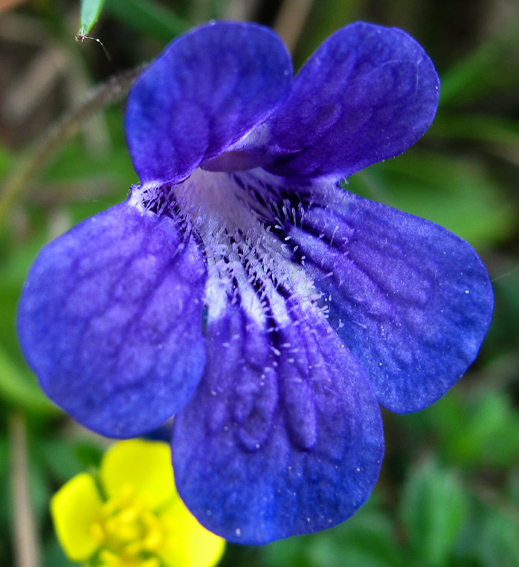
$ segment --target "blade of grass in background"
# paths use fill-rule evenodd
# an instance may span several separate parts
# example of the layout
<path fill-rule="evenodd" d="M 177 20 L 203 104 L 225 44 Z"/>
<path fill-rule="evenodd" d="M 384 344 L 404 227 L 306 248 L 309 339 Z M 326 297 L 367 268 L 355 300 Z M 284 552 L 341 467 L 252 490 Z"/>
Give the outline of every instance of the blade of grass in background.
<path fill-rule="evenodd" d="M 106 5 L 106 9 L 120 20 L 133 27 L 134 29 L 161 41 L 167 42 L 171 41 L 174 37 L 188 30 L 191 25 L 179 17 L 172 11 L 161 5 L 145 0 L 107 0 Z"/>
<path fill-rule="evenodd" d="M 506 145 L 519 147 L 519 121 L 513 120 L 499 116 L 494 116 L 477 113 L 470 113 L 464 114 L 449 112 L 441 112 L 438 117 L 427 134 L 432 137 L 455 138 L 501 145 Z"/>
<path fill-rule="evenodd" d="M 404 485 L 403 494 L 400 506 L 401 519 L 405 527 L 409 540 L 409 549 L 414 559 L 413 564 L 441 567 L 448 564 L 448 559 L 457 538 L 467 520 L 469 498 L 466 490 L 455 471 L 444 467 L 433 459 L 429 459 L 416 466 L 410 473 Z"/>
<path fill-rule="evenodd" d="M 427 218 L 454 232 L 481 250 L 493 244 L 510 238 L 517 226 L 517 213 L 503 194 L 498 184 L 489 174 L 485 165 L 473 158 L 451 157 L 436 152 L 415 148 L 403 155 L 382 164 L 375 164 L 368 170 L 358 173 L 350 179 L 349 190 L 369 198 L 380 199 L 387 204 L 415 215 Z M 382 195 L 373 195 L 370 190 L 373 183 L 375 188 L 382 187 Z"/>
<path fill-rule="evenodd" d="M 516 82 L 518 76 L 514 73 L 507 73 L 508 77 L 503 73 L 508 58 L 514 60 L 514 53 L 517 48 L 518 26 L 517 22 L 513 22 L 510 26 L 499 34 L 486 41 L 460 61 L 445 74 L 441 78 L 440 107 L 453 103 L 465 102 L 469 99 L 475 99 L 495 90 L 492 77 L 497 75 L 499 82 L 507 78 L 512 83 Z M 511 63 L 512 70 L 516 67 L 515 63 Z"/>
<path fill-rule="evenodd" d="M 97 21 L 103 7 L 105 0 L 82 0 L 81 4 L 80 23 L 80 27 L 76 37 L 80 42 L 88 34 Z"/>
<path fill-rule="evenodd" d="M 37 414 L 57 415 L 60 411 L 57 407 L 48 400 L 34 380 L 12 361 L 7 353 L 0 346 L 0 397 L 9 402 L 15 405 Z"/>

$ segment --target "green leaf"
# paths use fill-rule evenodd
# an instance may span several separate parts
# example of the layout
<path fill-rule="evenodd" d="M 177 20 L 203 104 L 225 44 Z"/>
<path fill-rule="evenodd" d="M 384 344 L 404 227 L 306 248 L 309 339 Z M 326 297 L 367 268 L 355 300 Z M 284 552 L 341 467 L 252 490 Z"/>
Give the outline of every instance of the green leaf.
<path fill-rule="evenodd" d="M 45 543 L 43 551 L 43 567 L 79 567 L 79 564 L 70 560 L 66 557 L 65 553 L 55 537 L 54 536 L 51 540 Z"/>
<path fill-rule="evenodd" d="M 13 160 L 7 148 L 1 145 L 0 146 L 0 176 L 4 176 L 9 169 L 12 164 Z M 3 184 L 3 179 L 2 182 Z"/>
<path fill-rule="evenodd" d="M 472 159 L 453 158 L 433 151 L 414 148 L 402 155 L 382 163 L 376 164 L 365 170 L 354 175 L 350 180 L 349 190 L 437 223 L 463 238 L 477 248 L 483 249 L 510 236 L 517 227 L 517 212 L 502 195 L 501 188 L 488 174 L 483 165 Z"/>
<path fill-rule="evenodd" d="M 29 492 L 36 519 L 39 525 L 43 522 L 48 515 L 49 502 L 52 492 L 51 481 L 41 461 L 35 453 L 31 445 L 29 449 L 28 478 L 28 484 Z M 37 439 L 32 439 L 31 442 L 33 442 Z"/>
<path fill-rule="evenodd" d="M 343 0 L 322 0 L 313 3 L 310 14 L 304 27 L 304 33 L 299 37 L 294 55 L 295 70 L 299 69 L 312 54 L 330 35 L 336 31 L 340 23 L 352 22 L 362 18 L 362 0 L 349 0 L 346 2 Z"/>
<path fill-rule="evenodd" d="M 37 453 L 47 471 L 51 473 L 53 478 L 57 480 L 62 484 L 74 476 L 90 468 L 98 468 L 103 454 L 103 450 L 100 446 L 86 440 L 68 440 L 65 443 L 62 439 L 54 438 L 44 438 L 39 440 L 37 448 Z"/>
<path fill-rule="evenodd" d="M 58 414 L 60 410 L 49 401 L 42 392 L 30 374 L 22 369 L 13 361 L 5 350 L 0 345 L 0 396 L 7 401 L 34 413 L 51 415 Z"/>
<path fill-rule="evenodd" d="M 120 20 L 125 22 L 130 25 L 135 29 L 147 35 L 164 42 L 169 42 L 176 36 L 189 30 L 190 24 L 177 16 L 174 12 L 159 4 L 143 0 L 107 0 L 106 9 Z"/>
<path fill-rule="evenodd" d="M 455 474 L 450 470 L 445 469 L 435 462 L 430 460 L 415 468 L 405 483 L 401 508 L 401 515 L 412 554 L 419 560 L 430 566 L 441 566 L 446 565 L 454 544 L 458 538 L 467 516 L 467 509 L 468 499 L 463 487 Z"/>
<path fill-rule="evenodd" d="M 476 544 L 476 548 L 482 564 L 486 567 L 517 567 L 519 555 L 519 523 L 515 510 L 509 511 L 501 510 L 495 509 L 489 509 L 483 517 L 483 528 Z"/>
<path fill-rule="evenodd" d="M 441 88 L 440 105 L 443 106 L 465 100 L 477 98 L 483 93 L 495 90 L 495 80 L 499 83 L 506 82 L 509 77 L 503 76 L 503 66 L 509 57 L 515 62 L 516 58 L 515 51 L 517 47 L 517 22 L 513 22 L 510 26 L 492 37 L 478 48 L 470 52 L 468 56 L 453 67 L 441 78 Z M 514 62 L 512 72 L 516 66 Z"/>
<path fill-rule="evenodd" d="M 324 533 L 322 537 L 316 539 L 312 548 L 308 550 L 309 555 L 313 560 L 313 564 L 317 567 L 342 567 L 346 565 L 368 567 L 400 567 L 406 563 L 394 537 L 393 530 L 393 523 L 379 511 L 373 509 L 365 508 L 359 511 L 355 517 L 350 519 L 333 530 Z"/>
<path fill-rule="evenodd" d="M 81 42 L 84 37 L 90 31 L 97 21 L 103 7 L 105 0 L 82 0 L 81 4 L 80 23 L 80 27 L 76 38 Z"/>
<path fill-rule="evenodd" d="M 510 398 L 503 392 L 485 388 L 478 396 L 462 400 L 453 395 L 448 396 L 448 402 L 443 400 L 435 406 L 431 415 L 431 419 L 442 440 L 442 450 L 447 458 L 462 464 L 466 467 L 508 466 L 519 452 L 519 418 L 512 405 Z"/>
<path fill-rule="evenodd" d="M 264 564 L 270 567 L 342 567 L 346 566 L 379 567 L 399 567 L 405 564 L 404 557 L 394 536 L 392 520 L 376 508 L 375 496 L 349 520 L 331 529 L 310 535 L 291 538 L 275 542 L 263 549 Z"/>
<path fill-rule="evenodd" d="M 492 463 L 507 463 L 519 449 L 519 438 L 517 434 L 518 420 L 514 414 L 510 398 L 500 392 L 494 392 L 487 389 L 481 397 L 473 407 L 466 428 L 459 432 L 453 451 L 468 460 L 472 457 L 472 462 L 488 465 Z"/>
<path fill-rule="evenodd" d="M 0 439 L 0 481 L 7 477 L 8 472 L 9 456 L 9 449 L 7 439 L 4 435 Z"/>
<path fill-rule="evenodd" d="M 439 114 L 428 133 L 430 136 L 479 141 L 494 144 L 504 144 L 514 146 L 519 146 L 519 122 L 503 117 L 479 114 L 462 114 L 445 111 Z"/>

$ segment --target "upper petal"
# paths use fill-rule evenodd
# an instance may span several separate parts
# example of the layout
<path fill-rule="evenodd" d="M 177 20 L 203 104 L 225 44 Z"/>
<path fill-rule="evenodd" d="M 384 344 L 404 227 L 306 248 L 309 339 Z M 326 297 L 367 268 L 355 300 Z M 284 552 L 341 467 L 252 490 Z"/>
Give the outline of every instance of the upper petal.
<path fill-rule="evenodd" d="M 277 539 L 327 528 L 345 520 L 361 506 L 368 496 L 378 476 L 383 450 L 382 428 L 378 404 L 360 366 L 320 315 L 303 311 L 298 304 L 287 304 L 294 323 L 282 328 L 262 328 L 236 303 L 232 303 L 220 318 L 208 322 L 207 333 L 208 362 L 204 376 L 194 397 L 176 417 L 173 438 L 173 459 L 177 488 L 186 505 L 202 524 L 212 531 L 231 541 L 247 544 L 262 544 Z"/>
<path fill-rule="evenodd" d="M 132 437 L 157 427 L 184 405 L 201 378 L 205 357 L 201 327 L 203 300 L 206 272 L 203 257 L 192 235 L 186 234 L 172 218 L 139 211 L 125 202 L 83 222 L 45 247 L 36 260 L 28 276 L 19 305 L 18 328 L 21 345 L 28 361 L 38 376 L 41 386 L 51 398 L 82 424 L 102 434 L 117 437 Z"/>
<path fill-rule="evenodd" d="M 272 154 L 277 157 L 266 169 L 278 175 L 290 177 L 308 177 L 325 176 L 344 178 L 376 162 L 398 155 L 418 140 L 428 128 L 436 112 L 439 94 L 439 80 L 433 65 L 420 45 L 402 30 L 358 22 L 341 29 L 324 42 L 297 75 L 289 98 L 264 125 L 270 128 Z"/>
<path fill-rule="evenodd" d="M 396 412 L 409 412 L 427 407 L 441 397 L 463 374 L 476 357 L 491 320 L 493 309 L 493 293 L 487 272 L 477 254 L 468 243 L 436 224 L 335 188 L 330 192 L 318 196 L 313 194 L 314 205 L 306 207 L 300 224 L 284 227 L 301 257 L 305 256 L 305 266 L 328 303 L 330 323 L 364 368 L 382 405 Z"/>
<path fill-rule="evenodd" d="M 268 117 L 285 97 L 292 78 L 290 58 L 279 38 L 271 31 L 258 25 L 226 22 L 214 22 L 195 29 L 172 42 L 166 49 L 136 81 L 129 96 L 126 117 L 126 135 L 133 163 L 142 183 L 176 183 L 183 180 L 203 161 L 218 155 Z"/>

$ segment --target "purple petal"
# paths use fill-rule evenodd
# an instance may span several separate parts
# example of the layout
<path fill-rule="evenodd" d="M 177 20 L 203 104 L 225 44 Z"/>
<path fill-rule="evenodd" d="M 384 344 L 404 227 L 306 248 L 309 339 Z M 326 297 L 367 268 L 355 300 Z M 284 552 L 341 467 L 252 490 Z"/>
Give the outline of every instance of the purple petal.
<path fill-rule="evenodd" d="M 321 316 L 303 312 L 296 306 L 292 307 L 293 324 L 283 328 L 261 329 L 234 303 L 220 320 L 209 321 L 207 329 L 207 364 L 203 379 L 194 397 L 175 419 L 173 439 L 173 461 L 177 487 L 184 502 L 204 526 L 231 541 L 246 544 L 262 544 L 277 539 L 330 527 L 347 519 L 364 503 L 377 479 L 383 454 L 383 436 L 379 408 L 368 381 L 359 365 Z"/>
<path fill-rule="evenodd" d="M 123 203 L 83 222 L 44 248 L 30 271 L 19 306 L 18 328 L 21 344 L 28 361 L 38 376 L 42 387 L 51 398 L 82 424 L 102 434 L 117 437 L 132 437 L 156 428 L 185 404 L 200 380 L 205 360 L 205 350 L 201 333 L 203 298 L 206 273 L 203 258 L 192 237 L 184 234 L 172 218 L 139 211 L 127 203 Z"/>
<path fill-rule="evenodd" d="M 126 117 L 126 134 L 133 163 L 142 183 L 176 183 L 182 181 L 203 161 L 219 155 L 255 126 L 265 120 L 286 97 L 292 78 L 290 59 L 282 43 L 272 31 L 258 25 L 223 22 L 215 22 L 198 28 L 172 42 L 166 49 L 137 80 L 129 96 Z"/>
<path fill-rule="evenodd" d="M 289 98 L 266 123 L 271 129 L 272 151 L 279 156 L 267 169 L 275 174 L 290 177 L 307 177 L 326 176 L 344 178 L 376 162 L 398 155 L 418 140 L 430 126 L 436 111 L 439 93 L 439 81 L 433 65 L 419 44 L 401 30 L 373 25 L 360 22 L 348 26 L 335 33 L 319 48 L 297 75 Z"/>
<path fill-rule="evenodd" d="M 487 272 L 471 246 L 445 229 L 430 222 L 334 188 L 334 193 L 321 198 L 323 205 L 308 206 L 300 226 L 286 229 L 301 256 L 305 256 L 305 265 L 329 304 L 329 320 L 346 345 L 358 359 L 371 380 L 380 404 L 396 412 L 408 412 L 425 408 L 441 397 L 463 374 L 476 357 L 491 320 L 493 308 L 493 293 Z"/>

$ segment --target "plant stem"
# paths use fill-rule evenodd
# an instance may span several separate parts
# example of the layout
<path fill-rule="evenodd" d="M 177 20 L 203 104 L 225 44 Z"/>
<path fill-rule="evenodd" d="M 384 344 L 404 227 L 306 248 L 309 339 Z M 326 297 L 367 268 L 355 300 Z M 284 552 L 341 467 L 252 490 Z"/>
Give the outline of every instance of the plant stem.
<path fill-rule="evenodd" d="M 53 155 L 57 152 L 63 143 L 78 131 L 80 124 L 91 115 L 112 103 L 123 99 L 127 94 L 135 78 L 141 73 L 146 65 L 142 65 L 123 74 L 115 77 L 96 88 L 79 107 L 63 117 L 60 121 L 49 129 L 43 136 L 29 151 L 6 180 L 0 192 L 0 233 L 9 210 L 31 182 L 45 166 Z"/>

